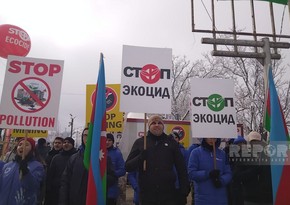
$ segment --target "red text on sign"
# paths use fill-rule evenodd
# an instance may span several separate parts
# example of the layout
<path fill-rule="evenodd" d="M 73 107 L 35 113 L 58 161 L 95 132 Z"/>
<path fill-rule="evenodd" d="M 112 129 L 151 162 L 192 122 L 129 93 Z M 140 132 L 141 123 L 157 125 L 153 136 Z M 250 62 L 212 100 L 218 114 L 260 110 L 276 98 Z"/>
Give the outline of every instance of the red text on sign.
<path fill-rule="evenodd" d="M 45 75 L 52 76 L 55 74 L 59 73 L 61 70 L 61 66 L 56 64 L 48 64 L 48 65 L 43 63 L 25 62 L 25 61 L 23 62 L 15 60 L 10 62 L 8 71 L 12 73 L 20 73 L 21 71 L 28 75 L 32 73 L 32 72 L 36 74 L 36 75 L 43 76 Z"/>

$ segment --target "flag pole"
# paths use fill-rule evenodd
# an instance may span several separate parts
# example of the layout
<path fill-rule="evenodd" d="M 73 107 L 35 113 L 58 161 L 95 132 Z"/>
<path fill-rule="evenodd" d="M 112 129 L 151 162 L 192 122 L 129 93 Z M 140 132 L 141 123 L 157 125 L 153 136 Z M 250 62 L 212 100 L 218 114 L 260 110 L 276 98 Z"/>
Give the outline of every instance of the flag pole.
<path fill-rule="evenodd" d="M 28 135 L 28 131 L 29 130 L 25 129 L 25 133 L 24 144 L 22 145 L 23 147 L 23 151 L 21 157 L 23 161 L 25 158 L 26 144 Z M 23 173 L 20 169 L 19 177 L 20 181 L 23 177 Z"/>
<path fill-rule="evenodd" d="M 289 18 L 290 20 L 290 0 L 288 0 L 288 8 L 289 14 L 288 12 Z"/>
<path fill-rule="evenodd" d="M 290 17 L 290 0 L 288 0 L 288 7 L 289 19 Z"/>
<path fill-rule="evenodd" d="M 264 65 L 264 87 L 265 91 L 264 102 L 264 123 L 266 119 L 266 107 L 267 103 L 266 103 L 268 96 L 268 80 L 269 70 L 271 66 L 271 52 L 270 47 L 269 38 L 263 38 L 262 40 L 264 44 L 263 48 L 264 54 L 265 52 Z"/>

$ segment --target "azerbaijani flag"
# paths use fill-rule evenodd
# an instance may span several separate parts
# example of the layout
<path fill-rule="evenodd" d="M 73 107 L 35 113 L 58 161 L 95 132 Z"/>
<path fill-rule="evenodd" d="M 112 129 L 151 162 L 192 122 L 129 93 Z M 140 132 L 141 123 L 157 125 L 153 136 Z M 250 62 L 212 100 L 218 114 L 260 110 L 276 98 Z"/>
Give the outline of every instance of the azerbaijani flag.
<path fill-rule="evenodd" d="M 100 61 L 100 65 L 97 83 L 96 86 L 96 92 L 95 99 L 93 99 L 93 106 L 90 120 L 86 145 L 84 156 L 84 164 L 88 170 L 88 180 L 86 201 L 86 205 L 106 205 L 106 163 L 107 159 L 106 148 L 106 99 L 105 95 L 106 91 L 105 82 L 105 75 L 103 58 L 103 54 L 101 52 Z"/>
<path fill-rule="evenodd" d="M 270 132 L 270 144 L 276 142 L 286 142 L 287 146 L 289 143 L 289 136 L 283 113 L 278 96 L 275 86 L 272 73 L 272 69 L 270 66 L 268 74 L 268 93 L 266 103 L 266 109 L 265 126 L 266 130 Z M 290 201 L 290 164 L 285 159 L 284 165 L 272 164 L 272 160 L 271 163 L 272 187 L 273 193 L 273 203 L 276 205 L 289 205 Z"/>

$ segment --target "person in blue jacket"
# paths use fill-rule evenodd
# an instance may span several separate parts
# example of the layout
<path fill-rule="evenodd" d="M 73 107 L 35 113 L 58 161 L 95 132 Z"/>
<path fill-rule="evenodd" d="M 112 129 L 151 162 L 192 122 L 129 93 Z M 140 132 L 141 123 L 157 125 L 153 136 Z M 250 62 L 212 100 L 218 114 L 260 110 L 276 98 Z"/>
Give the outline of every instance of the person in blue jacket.
<path fill-rule="evenodd" d="M 35 141 L 31 138 L 27 138 L 26 141 L 23 137 L 19 142 L 17 146 L 17 150 L 16 155 L 14 160 L 5 164 L 2 170 L 0 177 L 0 205 L 35 205 L 37 204 L 40 188 L 41 183 L 44 179 L 45 173 L 44 166 L 40 162 L 35 159 Z"/>
<path fill-rule="evenodd" d="M 189 146 L 187 150 L 188 154 L 186 164 L 187 162 L 187 166 L 188 164 L 189 157 L 193 149 L 194 150 L 196 147 L 197 149 L 200 145 L 200 143 L 195 142 Z M 194 188 L 193 181 L 190 181 L 191 193 L 191 200 L 192 198 L 191 202 L 192 201 L 191 205 L 194 205 Z M 198 140 L 199 142 L 199 139 Z"/>
<path fill-rule="evenodd" d="M 106 143 L 107 147 L 107 153 L 108 155 L 111 159 L 113 165 L 114 173 L 115 171 L 115 176 L 118 178 L 125 175 L 126 174 L 125 167 L 125 162 L 123 158 L 122 154 L 119 148 L 115 147 L 114 146 L 114 137 L 111 133 L 107 133 L 107 139 Z M 118 183 L 116 180 L 116 183 L 110 187 L 109 186 L 108 191 L 107 205 L 116 205 L 118 196 L 119 196 L 119 190 Z"/>
<path fill-rule="evenodd" d="M 128 177 L 128 180 L 132 187 L 134 191 L 134 195 L 133 200 L 134 205 L 139 205 L 139 192 L 138 177 L 138 171 L 134 171 L 132 172 L 128 172 L 127 179 Z"/>
<path fill-rule="evenodd" d="M 194 201 L 196 205 L 228 205 L 227 186 L 231 180 L 232 176 L 230 166 L 227 160 L 225 152 L 219 149 L 218 148 L 220 144 L 220 139 L 210 138 L 206 138 L 202 140 L 201 146 L 193 150 L 189 158 L 188 167 L 188 172 L 190 180 L 194 181 L 195 197 Z M 215 147 L 216 159 L 214 159 L 213 144 Z M 216 161 L 216 167 L 214 167 L 214 160 Z"/>

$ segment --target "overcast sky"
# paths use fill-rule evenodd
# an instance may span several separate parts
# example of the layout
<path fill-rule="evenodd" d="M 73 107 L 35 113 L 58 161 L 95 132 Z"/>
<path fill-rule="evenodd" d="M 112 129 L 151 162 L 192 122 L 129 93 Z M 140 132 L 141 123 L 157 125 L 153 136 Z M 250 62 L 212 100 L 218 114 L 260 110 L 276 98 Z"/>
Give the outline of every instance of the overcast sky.
<path fill-rule="evenodd" d="M 168 48 L 172 48 L 173 55 L 186 55 L 188 59 L 193 61 L 201 58 L 203 53 L 212 51 L 212 46 L 199 43 L 202 36 L 211 37 L 207 34 L 192 33 L 191 22 L 191 9 L 190 0 L 51 0 L 47 1 L 31 0 L 1 0 L 0 24 L 12 24 L 25 29 L 31 38 L 32 46 L 28 57 L 64 60 L 64 70 L 61 94 L 59 114 L 60 130 L 69 130 L 70 113 L 75 117 L 75 128 L 84 126 L 85 120 L 85 92 L 86 84 L 95 84 L 97 76 L 100 52 L 104 53 L 105 59 L 106 84 L 121 83 L 122 45 Z M 230 30 L 231 24 L 230 1 L 217 1 L 216 6 L 216 21 L 218 30 Z M 236 3 L 237 27 L 245 31 L 251 31 L 251 24 L 249 2 L 245 1 Z M 257 2 L 256 7 L 257 28 L 258 32 L 271 32 L 268 4 L 267 2 Z M 211 8 L 208 3 L 204 7 L 201 1 L 196 1 L 196 28 L 205 29 L 211 29 L 211 22 L 206 11 L 211 12 Z M 280 33 L 283 5 L 274 5 L 276 24 L 276 32 Z M 2 90 L 6 66 L 6 60 L 0 57 L 0 95 Z M 282 33 L 290 35 L 288 9 L 286 8 Z M 288 62 L 290 58 L 288 49 L 284 53 Z"/>

